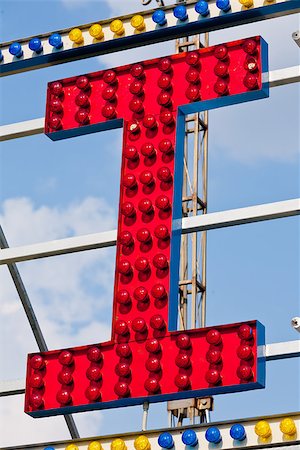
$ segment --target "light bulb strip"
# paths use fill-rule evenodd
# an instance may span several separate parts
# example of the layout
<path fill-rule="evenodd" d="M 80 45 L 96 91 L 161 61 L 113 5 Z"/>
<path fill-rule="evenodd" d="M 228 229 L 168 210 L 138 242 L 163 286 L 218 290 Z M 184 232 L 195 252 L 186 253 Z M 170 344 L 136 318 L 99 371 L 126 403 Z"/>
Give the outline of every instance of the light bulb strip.
<path fill-rule="evenodd" d="M 130 433 L 81 439 L 69 441 L 63 441 L 53 442 L 47 445 L 46 443 L 40 444 L 26 445 L 2 448 L 2 450 L 51 450 L 107 450 L 124 448 L 130 450 L 145 450 L 145 442 L 151 445 L 147 448 L 154 450 L 162 448 L 158 444 L 159 437 L 164 433 L 169 433 L 173 439 L 174 445 L 173 450 L 185 450 L 186 447 L 182 440 L 183 432 L 190 429 L 195 432 L 198 442 L 198 448 L 202 450 L 208 450 L 213 447 L 205 438 L 205 434 L 208 428 L 215 427 L 219 430 L 222 438 L 221 445 L 223 450 L 228 450 L 233 448 L 233 446 L 244 449 L 267 448 L 278 446 L 292 446 L 286 448 L 293 448 L 300 443 L 300 413 L 287 413 L 281 415 L 257 417 L 248 419 L 241 419 L 229 421 L 199 425 L 191 425 L 183 427 L 168 429 L 145 431 L 141 433 Z M 246 438 L 242 441 L 235 441 L 230 435 L 230 430 L 234 424 L 242 424 L 245 430 Z M 265 421 L 269 425 L 271 432 L 271 436 L 265 439 L 258 437 L 255 431 L 255 427 L 260 421 Z M 296 432 L 294 435 L 288 435 L 281 432 L 282 424 L 288 422 L 295 426 Z M 139 436 L 143 436 L 142 440 Z"/>
<path fill-rule="evenodd" d="M 112 18 L 40 35 L 20 39 L 16 41 L 22 46 L 22 56 L 18 57 L 11 55 L 8 49 L 14 41 L 6 42 L 0 45 L 2 56 L 0 63 L 0 75 L 4 76 L 77 60 L 150 44 L 170 40 L 182 36 L 211 31 L 244 24 L 299 12 L 299 0 L 286 0 L 276 1 L 254 0 L 254 6 L 250 8 L 242 5 L 239 0 L 231 0 L 229 12 L 221 12 L 214 1 L 208 1 L 209 12 L 208 16 L 202 16 L 195 11 L 196 1 L 192 1 L 186 5 L 188 19 L 184 21 L 177 20 L 173 12 L 176 5 L 169 6 L 161 9 L 165 12 L 166 25 L 160 26 L 153 22 L 152 15 L 158 9 L 145 11 L 116 18 Z M 96 24 L 102 25 L 103 38 L 98 40 L 91 36 L 89 32 L 90 27 Z M 30 40 L 37 36 L 41 41 L 42 51 L 38 53 L 29 49 L 28 45 Z M 54 33 L 58 33 L 61 37 L 62 45 L 58 50 L 49 44 L 48 39 Z M 76 44 L 70 40 L 69 33 L 77 27 L 82 33 L 82 43 Z M 112 22 L 117 19 L 121 20 L 124 28 L 124 34 L 114 34 L 111 30 Z M 139 15 L 144 19 L 144 28 L 140 25 L 137 30 L 131 23 L 133 18 Z"/>

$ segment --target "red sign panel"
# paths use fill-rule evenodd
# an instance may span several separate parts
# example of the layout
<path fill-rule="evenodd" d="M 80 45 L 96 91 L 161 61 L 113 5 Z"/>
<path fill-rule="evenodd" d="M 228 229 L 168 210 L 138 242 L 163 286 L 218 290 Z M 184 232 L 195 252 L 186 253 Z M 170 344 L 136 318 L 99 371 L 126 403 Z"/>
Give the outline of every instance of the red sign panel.
<path fill-rule="evenodd" d="M 269 94 L 262 75 L 267 70 L 265 42 L 258 37 L 223 45 L 99 72 L 51 83 L 48 90 L 46 120 L 46 133 L 54 140 L 124 125 L 122 165 L 112 330 L 111 341 L 95 345 L 31 355 L 28 359 L 25 410 L 34 417 L 137 404 L 147 401 L 155 402 L 170 399 L 237 391 L 264 387 L 264 361 L 258 358 L 257 347 L 265 342 L 263 327 L 257 321 L 181 332 L 177 332 L 178 282 L 180 238 L 182 163 L 183 153 L 184 114 L 264 97 Z"/>

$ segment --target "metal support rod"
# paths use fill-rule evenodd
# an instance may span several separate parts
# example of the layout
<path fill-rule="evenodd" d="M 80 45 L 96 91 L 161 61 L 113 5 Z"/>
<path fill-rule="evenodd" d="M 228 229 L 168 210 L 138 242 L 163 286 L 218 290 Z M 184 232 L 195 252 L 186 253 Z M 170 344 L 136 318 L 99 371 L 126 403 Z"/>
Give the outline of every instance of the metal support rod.
<path fill-rule="evenodd" d="M 142 426 L 142 431 L 146 431 L 147 429 L 147 424 L 149 408 L 149 402 L 144 402 L 143 405 L 143 409 Z"/>
<path fill-rule="evenodd" d="M 40 351 L 43 352 L 49 351 L 47 346 L 43 335 L 36 316 L 32 306 L 26 290 L 19 272 L 17 268 L 15 263 L 10 263 L 12 264 L 8 264 L 8 269 L 12 278 L 20 299 L 29 323 Z M 79 438 L 80 436 L 74 420 L 71 415 L 64 415 L 65 420 L 71 436 L 73 438 Z M 0 248 L 5 249 L 9 248 L 9 246 L 3 231 L 2 227 L 0 225 Z"/>

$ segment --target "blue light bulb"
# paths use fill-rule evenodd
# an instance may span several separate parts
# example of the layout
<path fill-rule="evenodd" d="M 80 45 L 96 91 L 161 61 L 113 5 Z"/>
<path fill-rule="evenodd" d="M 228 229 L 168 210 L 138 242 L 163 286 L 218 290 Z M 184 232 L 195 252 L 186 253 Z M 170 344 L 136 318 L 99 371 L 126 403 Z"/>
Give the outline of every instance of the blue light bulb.
<path fill-rule="evenodd" d="M 185 445 L 193 447 L 197 445 L 198 443 L 198 439 L 196 434 L 193 430 L 189 430 L 189 428 L 187 431 L 186 429 L 182 435 L 182 441 Z"/>
<path fill-rule="evenodd" d="M 159 9 L 155 11 L 152 16 L 152 20 L 159 25 L 165 25 L 167 22 L 165 16 L 165 12 L 162 10 Z"/>
<path fill-rule="evenodd" d="M 230 2 L 229 0 L 217 0 L 216 2 L 216 6 L 221 10 L 225 12 L 229 11 L 231 7 Z"/>
<path fill-rule="evenodd" d="M 63 45 L 62 38 L 60 34 L 58 33 L 54 33 L 49 37 L 48 41 L 50 45 L 57 49 L 61 48 Z"/>
<path fill-rule="evenodd" d="M 174 442 L 172 437 L 170 433 L 166 432 L 162 433 L 161 433 L 158 439 L 158 443 L 160 447 L 168 449 L 170 449 L 174 446 Z"/>
<path fill-rule="evenodd" d="M 246 437 L 246 434 L 244 426 L 240 424 L 233 424 L 230 430 L 230 436 L 234 439 L 239 441 L 243 441 Z"/>
<path fill-rule="evenodd" d="M 55 450 L 54 447 L 50 446 L 52 447 L 47 446 L 49 447 L 45 447 L 44 450 Z"/>
<path fill-rule="evenodd" d="M 3 61 L 3 55 L 1 49 L 0 50 L 0 62 Z"/>
<path fill-rule="evenodd" d="M 187 11 L 185 6 L 183 5 L 179 5 L 175 7 L 173 11 L 174 16 L 181 21 L 184 21 L 188 19 Z"/>
<path fill-rule="evenodd" d="M 29 42 L 28 47 L 29 45 L 29 49 L 37 53 L 40 53 L 43 49 L 41 41 L 39 38 L 32 38 Z"/>
<path fill-rule="evenodd" d="M 202 16 L 205 16 L 209 14 L 209 11 L 208 4 L 205 0 L 201 0 L 197 2 L 195 6 L 195 11 Z"/>
<path fill-rule="evenodd" d="M 22 56 L 23 54 L 23 52 L 21 44 L 17 42 L 13 42 L 9 47 L 9 53 L 12 55 L 17 57 L 18 58 Z"/>
<path fill-rule="evenodd" d="M 211 427 L 206 430 L 205 437 L 208 442 L 216 444 L 220 442 L 221 442 L 222 439 L 220 431 L 217 427 Z"/>

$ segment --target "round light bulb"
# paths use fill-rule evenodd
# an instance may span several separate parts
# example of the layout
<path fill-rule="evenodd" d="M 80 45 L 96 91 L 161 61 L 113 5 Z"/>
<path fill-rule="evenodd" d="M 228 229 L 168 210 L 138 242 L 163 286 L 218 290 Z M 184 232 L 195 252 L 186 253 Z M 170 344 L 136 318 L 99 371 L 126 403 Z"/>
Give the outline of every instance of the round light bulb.
<path fill-rule="evenodd" d="M 145 22 L 143 16 L 142 16 L 138 14 L 136 15 L 134 15 L 131 20 L 131 26 L 137 30 L 138 31 L 143 31 L 145 28 Z"/>
<path fill-rule="evenodd" d="M 102 31 L 102 26 L 99 24 L 94 24 L 89 28 L 89 32 L 90 36 L 98 40 L 102 39 L 104 36 L 103 29 Z"/>
<path fill-rule="evenodd" d="M 112 21 L 110 25 L 110 30 L 115 34 L 118 36 L 122 36 L 124 33 L 125 31 L 122 20 L 117 19 L 113 21 Z"/>
<path fill-rule="evenodd" d="M 63 47 L 63 44 L 61 35 L 58 33 L 54 33 L 49 37 L 48 41 L 51 46 L 57 49 L 59 49 Z"/>
<path fill-rule="evenodd" d="M 134 446 L 135 450 L 150 450 L 151 448 L 150 442 L 146 436 L 140 436 L 136 438 L 134 442 Z"/>
<path fill-rule="evenodd" d="M 167 22 L 166 18 L 165 17 L 165 12 L 162 10 L 158 9 L 152 14 L 152 18 L 153 22 L 161 26 L 165 25 Z"/>
<path fill-rule="evenodd" d="M 90 443 L 88 447 L 88 450 L 103 450 L 103 449 L 102 445 L 98 442 L 96 441 L 94 441 Z"/>
<path fill-rule="evenodd" d="M 73 28 L 69 33 L 69 39 L 76 44 L 82 44 L 84 40 L 83 38 L 82 31 L 78 28 Z"/>
<path fill-rule="evenodd" d="M 291 418 L 284 418 L 280 423 L 280 429 L 282 433 L 288 436 L 292 436 L 295 435 L 297 431 L 295 423 L 293 419 Z"/>
<path fill-rule="evenodd" d="M 255 426 L 255 433 L 260 437 L 264 439 L 268 439 L 271 435 L 272 434 L 270 426 L 268 422 L 264 420 L 260 420 Z"/>
<path fill-rule="evenodd" d="M 127 447 L 123 439 L 118 438 L 114 440 L 113 441 L 111 444 L 111 450 L 127 450 Z"/>

